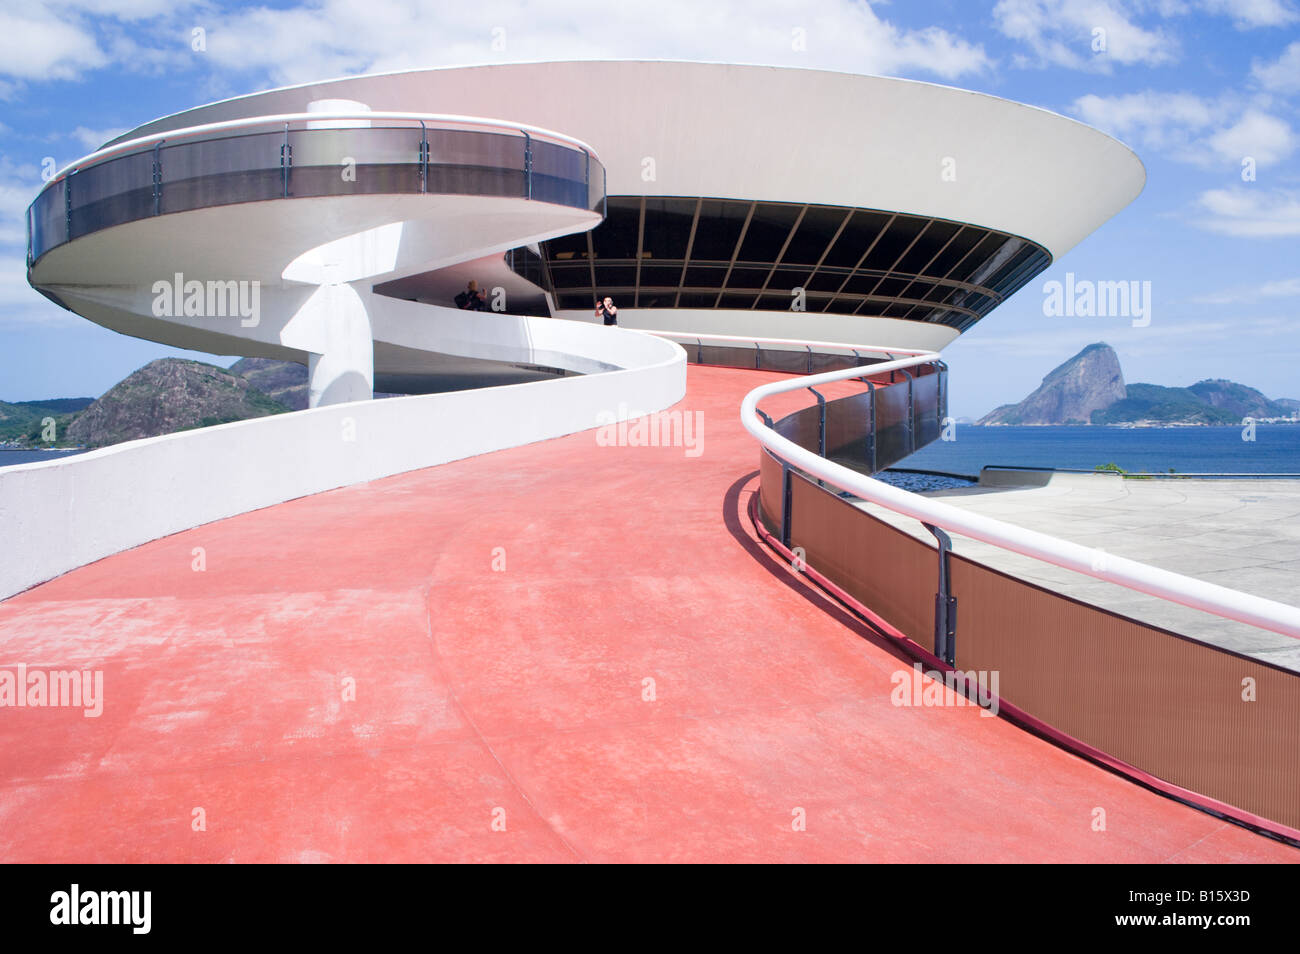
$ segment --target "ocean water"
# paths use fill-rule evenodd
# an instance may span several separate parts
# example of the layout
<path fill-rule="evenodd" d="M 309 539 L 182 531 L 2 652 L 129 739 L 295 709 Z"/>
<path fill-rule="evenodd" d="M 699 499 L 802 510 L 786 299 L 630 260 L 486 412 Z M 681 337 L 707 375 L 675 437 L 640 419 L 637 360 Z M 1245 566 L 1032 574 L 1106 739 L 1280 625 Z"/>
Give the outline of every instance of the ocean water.
<path fill-rule="evenodd" d="M 1300 425 L 1256 425 L 1253 441 L 1243 440 L 1242 426 L 1138 428 L 1071 426 L 1034 427 L 956 425 L 954 441 L 936 441 L 899 463 L 900 467 L 936 470 L 977 476 L 982 465 L 1039 466 L 1089 470 L 1112 462 L 1127 471 L 1152 473 L 1173 470 L 1182 473 L 1277 473 L 1300 474 Z"/>
<path fill-rule="evenodd" d="M 1300 474 L 1300 425 L 1259 425 L 1255 426 L 1255 441 L 1245 441 L 1240 426 L 1218 427 L 1125 428 L 1074 426 L 1031 427 L 956 425 L 954 441 L 937 441 L 899 463 L 899 467 L 926 469 L 977 476 L 981 467 L 993 464 L 1052 467 L 1090 470 L 1111 462 L 1128 471 L 1199 473 L 1277 473 Z M 0 450 L 0 467 L 57 459 L 84 451 Z"/>
<path fill-rule="evenodd" d="M 85 452 L 82 450 L 16 450 L 0 449 L 0 467 L 55 460 Z"/>

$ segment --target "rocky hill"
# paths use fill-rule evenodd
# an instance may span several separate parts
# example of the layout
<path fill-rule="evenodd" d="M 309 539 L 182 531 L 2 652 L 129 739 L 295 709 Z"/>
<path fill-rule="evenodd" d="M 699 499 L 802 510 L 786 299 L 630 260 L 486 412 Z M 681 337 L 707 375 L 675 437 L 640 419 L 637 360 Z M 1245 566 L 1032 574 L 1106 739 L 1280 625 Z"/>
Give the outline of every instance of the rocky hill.
<path fill-rule="evenodd" d="M 1206 403 L 1190 388 L 1173 388 L 1137 383 L 1128 385 L 1126 398 L 1094 413 L 1090 424 L 1125 424 L 1141 422 L 1193 424 L 1234 424 L 1240 421 L 1241 417 Z"/>
<path fill-rule="evenodd" d="M 1117 355 L 1111 347 L 1103 343 L 1093 343 L 1050 372 L 1035 391 L 1018 404 L 999 407 L 980 420 L 979 424 L 1040 425 L 1090 423 L 1094 411 L 1106 408 L 1126 397 L 1127 392 Z"/>
<path fill-rule="evenodd" d="M 73 415 L 94 402 L 93 398 L 85 397 L 8 403 L 0 401 L 0 444 L 33 445 L 41 443 L 45 427 L 43 422 L 48 418 L 54 418 L 56 435 L 62 437 Z"/>
<path fill-rule="evenodd" d="M 97 447 L 199 427 L 285 412 L 291 409 L 251 386 L 247 379 L 228 370 L 192 360 L 164 358 L 152 362 L 130 375 L 77 415 L 68 427 L 65 437 L 68 442 Z"/>
<path fill-rule="evenodd" d="M 231 373 L 244 377 L 251 385 L 270 397 L 293 410 L 302 410 L 308 407 L 308 375 L 306 366 L 296 363 L 263 358 L 244 358 L 230 366 Z"/>
<path fill-rule="evenodd" d="M 1234 382 L 1221 379 L 1207 379 L 1192 385 L 1188 389 L 1208 405 L 1226 411 L 1237 423 L 1245 417 L 1260 418 L 1290 417 L 1296 408 L 1296 401 L 1272 401 L 1256 389 Z"/>
<path fill-rule="evenodd" d="M 1019 404 L 1000 406 L 979 421 L 982 425 L 1043 425 L 1088 424 L 1105 425 L 1150 424 L 1220 425 L 1239 424 L 1245 416 L 1260 419 L 1290 418 L 1300 407 L 1300 402 L 1288 399 L 1270 400 L 1254 388 L 1220 379 L 1202 381 L 1183 389 L 1142 383 L 1125 384 L 1116 354 L 1107 344 L 1097 343 L 1087 347 L 1046 376 L 1041 386 Z"/>

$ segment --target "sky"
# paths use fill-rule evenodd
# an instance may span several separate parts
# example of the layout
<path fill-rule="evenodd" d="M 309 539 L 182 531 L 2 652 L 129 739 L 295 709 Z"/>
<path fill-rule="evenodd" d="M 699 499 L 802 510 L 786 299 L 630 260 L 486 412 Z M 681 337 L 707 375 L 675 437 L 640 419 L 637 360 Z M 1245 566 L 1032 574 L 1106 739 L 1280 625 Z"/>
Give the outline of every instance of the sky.
<path fill-rule="evenodd" d="M 798 5 L 770 0 L 663 0 L 633 4 L 594 0 L 485 0 L 473 4 L 411 0 L 312 0 L 253 3 L 212 0 L 0 0 L 0 401 L 99 395 L 148 360 L 174 354 L 227 364 L 234 359 L 184 352 L 107 331 L 50 303 L 26 285 L 24 211 L 42 185 L 42 170 L 84 156 L 113 136 L 148 120 L 210 101 L 292 83 L 394 69 L 553 59 L 659 58 L 787 65 L 912 78 L 980 91 L 1049 109 L 1094 125 L 1132 146 L 1146 166 L 1148 182 L 1142 196 L 947 348 L 953 415 L 975 417 L 1028 394 L 1052 368 L 1092 341 L 1115 346 L 1127 379 L 1181 387 L 1209 377 L 1241 381 L 1274 398 L 1300 396 L 1300 0 L 806 0 Z M 1076 282 L 1127 281 L 1150 289 L 1150 318 L 1051 315 L 1049 282 L 1065 282 L 1068 272 Z"/>

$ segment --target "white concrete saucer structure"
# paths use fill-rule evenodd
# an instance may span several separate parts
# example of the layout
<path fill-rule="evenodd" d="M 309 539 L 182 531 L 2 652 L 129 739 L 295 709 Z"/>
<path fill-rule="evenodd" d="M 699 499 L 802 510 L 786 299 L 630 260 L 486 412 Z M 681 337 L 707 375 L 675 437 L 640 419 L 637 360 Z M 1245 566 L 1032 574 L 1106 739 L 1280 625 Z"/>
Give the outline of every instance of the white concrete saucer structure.
<path fill-rule="evenodd" d="M 760 350 L 753 368 L 821 371 L 880 360 L 856 354 L 936 352 L 1133 199 L 1145 183 L 1142 165 L 1127 147 L 1076 121 L 994 97 L 917 82 L 810 70 L 694 63 L 621 61 L 536 63 L 409 71 L 332 80 L 238 97 L 148 122 L 63 170 L 45 185 L 28 211 L 28 282 L 62 306 L 115 331 L 193 350 L 299 361 L 309 368 L 311 410 L 285 420 L 245 422 L 131 443 L 51 464 L 4 469 L 0 487 L 14 503 L 0 515 L 15 533 L 40 524 L 51 552 L 11 556 L 0 569 L 1 596 L 135 543 L 295 496 L 587 428 L 605 417 L 660 411 L 683 397 L 689 337 L 798 340 L 790 355 Z M 946 405 L 945 367 L 936 360 L 925 414 L 899 424 L 903 451 L 932 440 Z M 307 442 L 356 416 L 375 390 L 414 395 L 365 412 L 364 450 Z M 132 524 L 94 510 L 96 500 L 119 505 L 143 494 L 138 453 L 149 457 L 152 505 Z M 488 294 L 490 311 L 460 311 L 451 302 L 472 279 Z M 620 306 L 619 329 L 594 326 L 593 299 L 609 293 Z M 224 479 L 225 495 L 181 493 L 182 473 Z M 706 347 L 696 338 L 691 360 L 731 360 L 730 347 Z M 426 442 L 402 440 L 423 421 Z"/>
<path fill-rule="evenodd" d="M 610 293 L 620 308 L 620 325 L 651 330 L 879 344 L 937 351 L 1133 200 L 1146 182 L 1142 163 L 1126 146 L 1077 121 L 997 97 L 919 82 L 814 70 L 662 61 L 516 63 L 410 71 L 324 81 L 233 98 L 147 123 L 122 137 L 117 144 L 199 125 L 299 113 L 318 102 L 371 109 L 500 117 L 553 129 L 591 144 L 605 173 L 604 221 L 593 229 L 557 227 L 538 244 L 519 231 L 513 274 L 489 245 L 458 236 L 480 259 L 431 260 L 423 271 L 404 269 L 380 289 L 397 297 L 445 304 L 471 273 L 490 286 L 507 286 L 511 308 L 526 301 L 529 313 L 592 320 L 594 297 Z M 393 145 L 385 162 L 410 161 L 414 144 Z M 309 161 L 301 147 L 294 149 L 292 176 Z M 56 278 L 37 268 L 32 279 L 39 285 Z"/>

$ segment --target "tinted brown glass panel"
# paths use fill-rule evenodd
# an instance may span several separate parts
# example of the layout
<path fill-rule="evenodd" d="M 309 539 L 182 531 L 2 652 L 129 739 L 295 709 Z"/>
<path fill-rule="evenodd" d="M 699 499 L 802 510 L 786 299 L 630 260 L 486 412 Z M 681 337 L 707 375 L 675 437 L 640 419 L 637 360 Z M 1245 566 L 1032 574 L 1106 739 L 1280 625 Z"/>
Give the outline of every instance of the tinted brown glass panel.
<path fill-rule="evenodd" d="M 692 199 L 649 198 L 645 199 L 645 219 L 642 246 L 643 257 L 655 260 L 675 260 L 680 261 L 684 258 L 694 216 L 696 200 Z"/>
<path fill-rule="evenodd" d="M 892 217 L 887 213 L 859 210 L 854 212 L 849 223 L 829 251 L 822 265 L 851 268 L 855 267 L 864 254 Z"/>
<path fill-rule="evenodd" d="M 933 548 L 883 522 L 796 473 L 792 475 L 791 546 L 803 547 L 808 565 L 821 573 L 919 645 L 932 646 L 937 567 L 937 557 Z"/>
<path fill-rule="evenodd" d="M 590 237 L 597 258 L 615 260 L 621 259 L 635 261 L 640 223 L 640 200 L 636 198 L 610 198 L 606 220 L 598 230 L 592 231 Z"/>
<path fill-rule="evenodd" d="M 860 469 L 864 464 L 869 465 L 871 461 L 872 415 L 870 393 L 865 392 L 827 402 L 826 411 L 826 456 L 836 462 Z"/>
<path fill-rule="evenodd" d="M 876 468 L 883 469 L 893 465 L 912 453 L 914 449 L 909 428 L 909 411 L 908 384 L 901 377 L 898 383 L 876 389 Z"/>
<path fill-rule="evenodd" d="M 808 209 L 788 246 L 782 261 L 786 263 L 814 264 L 818 262 L 827 249 L 848 212 L 843 208 L 813 206 Z"/>
<path fill-rule="evenodd" d="M 956 555 L 951 560 L 952 591 L 957 600 L 956 668 L 998 671 L 1000 696 L 1059 730 L 1165 780 L 1296 828 L 1300 823 L 1300 675 L 1217 649 L 1070 599 L 997 572 Z M 1254 680 L 1254 701 L 1243 701 L 1243 680 Z"/>
<path fill-rule="evenodd" d="M 780 537 L 781 532 L 782 506 L 782 466 L 773 456 L 764 449 L 760 449 L 760 514 L 768 531 Z"/>
<path fill-rule="evenodd" d="M 738 258 L 743 261 L 772 263 L 776 260 L 789 235 L 793 226 L 799 215 L 800 207 L 792 205 L 760 203 L 755 210 L 742 243 Z"/>

